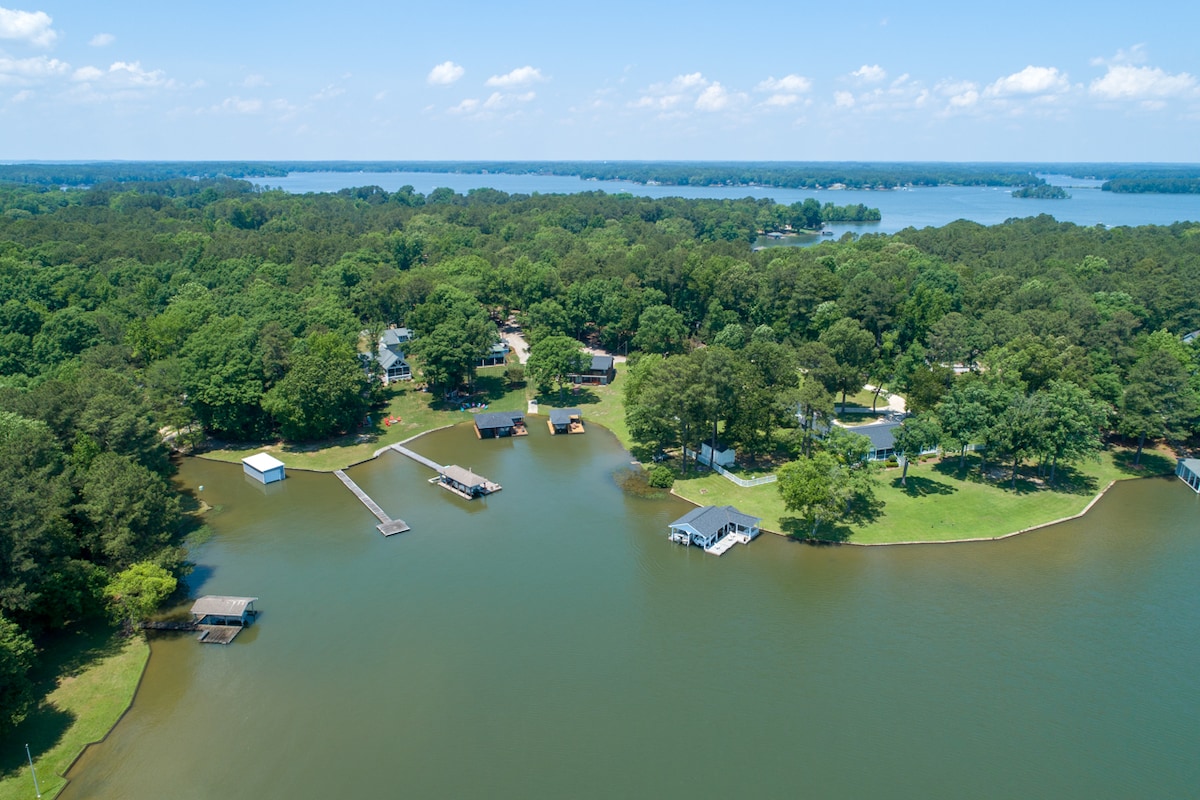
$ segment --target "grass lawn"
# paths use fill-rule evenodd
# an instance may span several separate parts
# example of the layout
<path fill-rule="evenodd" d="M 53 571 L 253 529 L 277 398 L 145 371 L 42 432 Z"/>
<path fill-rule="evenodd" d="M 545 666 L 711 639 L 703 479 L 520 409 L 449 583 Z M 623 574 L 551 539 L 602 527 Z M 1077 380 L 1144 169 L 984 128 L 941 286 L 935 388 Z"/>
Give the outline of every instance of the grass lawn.
<path fill-rule="evenodd" d="M 237 463 L 244 457 L 260 451 L 268 452 L 285 463 L 286 467 L 322 471 L 334 471 L 370 459 L 378 449 L 434 429 L 470 420 L 476 409 L 461 410 L 461 404 L 443 402 L 439 396 L 420 391 L 414 382 L 400 381 L 385 389 L 388 398 L 386 408 L 371 412 L 371 426 L 365 426 L 357 433 L 322 441 L 299 444 L 271 442 L 249 447 L 238 446 L 217 448 L 204 453 L 202 457 Z M 525 410 L 528 390 L 524 387 L 509 390 L 504 383 L 502 366 L 479 369 L 475 395 L 470 402 L 487 403 L 488 411 Z M 390 417 L 400 418 L 400 422 L 390 425 L 384 423 Z"/>
<path fill-rule="evenodd" d="M 1148 451 L 1142 454 L 1142 469 L 1132 469 L 1132 450 L 1114 448 L 1104 452 L 1098 462 L 1088 462 L 1073 470 L 1059 470 L 1059 487 L 1052 490 L 1019 475 L 1015 491 L 1006 480 L 981 482 L 976 461 L 968 459 L 967 468 L 960 476 L 957 459 L 910 465 L 906 488 L 899 485 L 900 469 L 884 470 L 876 495 L 881 504 L 869 522 L 825 532 L 837 539 L 861 545 L 919 541 L 931 542 L 994 537 L 1080 513 L 1098 492 L 1113 480 L 1171 472 L 1174 461 L 1165 455 Z M 763 528 L 777 532 L 790 532 L 799 526 L 785 508 L 774 484 L 743 489 L 710 471 L 675 482 L 675 493 L 697 504 L 729 504 L 763 519 Z"/>
<path fill-rule="evenodd" d="M 27 742 L 33 755 L 43 798 L 55 797 L 66 783 L 62 775 L 87 745 L 102 739 L 130 705 L 149 655 L 149 647 L 144 636 L 118 637 L 105 629 L 64 634 L 45 646 L 40 673 L 34 676 L 41 699 L 37 706 L 13 733 L 0 757 L 0 800 L 26 800 L 35 796 L 23 745 Z"/>

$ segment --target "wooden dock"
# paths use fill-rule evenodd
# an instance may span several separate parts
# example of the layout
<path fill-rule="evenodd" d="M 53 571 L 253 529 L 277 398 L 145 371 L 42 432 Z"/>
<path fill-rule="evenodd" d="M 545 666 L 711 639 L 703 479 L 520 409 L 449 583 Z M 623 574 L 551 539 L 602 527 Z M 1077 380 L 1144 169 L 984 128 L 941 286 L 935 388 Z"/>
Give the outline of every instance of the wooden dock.
<path fill-rule="evenodd" d="M 232 642 L 235 637 L 244 629 L 242 625 L 211 625 L 199 624 L 194 627 L 200 632 L 196 639 L 201 643 L 221 644 L 226 645 Z"/>
<path fill-rule="evenodd" d="M 341 470 L 336 470 L 334 473 L 355 495 L 381 522 L 375 527 L 385 536 L 389 536 L 410 530 L 410 526 L 401 519 L 393 519 L 351 479 Z"/>
<path fill-rule="evenodd" d="M 415 452 L 399 444 L 394 444 L 389 448 L 396 452 L 418 462 L 440 473 L 442 472 L 443 466 L 434 461 Z"/>

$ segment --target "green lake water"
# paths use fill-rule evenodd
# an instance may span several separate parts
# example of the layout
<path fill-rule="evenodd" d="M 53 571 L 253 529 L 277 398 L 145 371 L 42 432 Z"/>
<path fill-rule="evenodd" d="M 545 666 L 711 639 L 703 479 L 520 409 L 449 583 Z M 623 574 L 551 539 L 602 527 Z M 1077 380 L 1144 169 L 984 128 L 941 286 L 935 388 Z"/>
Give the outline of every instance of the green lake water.
<path fill-rule="evenodd" d="M 189 459 L 179 477 L 211 506 L 212 539 L 194 552 L 193 594 L 258 595 L 260 620 L 228 647 L 199 645 L 189 636 L 159 637 L 134 706 L 108 739 L 78 761 L 63 798 L 296 798 L 1185 797 L 1200 787 L 1200 591 L 1200 498 L 1175 479 L 1118 483 L 1085 519 L 1003 542 L 890 548 L 810 547 L 767 535 L 720 558 L 668 543 L 666 524 L 690 507 L 674 498 L 645 499 L 622 492 L 614 478 L 630 458 L 609 433 L 593 425 L 585 436 L 552 437 L 536 421 L 525 439 L 480 441 L 464 425 L 418 439 L 413 448 L 443 463 L 458 463 L 503 484 L 501 493 L 469 504 L 427 483 L 431 471 L 392 452 L 348 473 L 390 513 L 409 522 L 413 531 L 386 539 L 373 528 L 376 521 L 332 475 L 292 471 L 284 483 L 264 488 L 243 477 L 240 467 Z"/>

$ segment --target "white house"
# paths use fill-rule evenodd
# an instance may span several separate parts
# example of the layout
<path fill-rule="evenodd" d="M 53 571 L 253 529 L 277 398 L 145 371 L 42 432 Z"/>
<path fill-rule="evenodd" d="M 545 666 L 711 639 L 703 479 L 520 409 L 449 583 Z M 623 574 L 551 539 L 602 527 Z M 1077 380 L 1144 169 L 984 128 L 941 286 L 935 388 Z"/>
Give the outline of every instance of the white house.
<path fill-rule="evenodd" d="M 736 456 L 736 451 L 732 446 L 728 446 L 718 441 L 715 447 L 709 443 L 702 443 L 701 448 L 700 460 L 705 463 L 728 468 L 734 465 Z"/>
<path fill-rule="evenodd" d="M 285 466 L 283 462 L 264 452 L 260 452 L 242 459 L 243 466 L 245 474 L 264 484 L 282 481 L 285 477 Z"/>

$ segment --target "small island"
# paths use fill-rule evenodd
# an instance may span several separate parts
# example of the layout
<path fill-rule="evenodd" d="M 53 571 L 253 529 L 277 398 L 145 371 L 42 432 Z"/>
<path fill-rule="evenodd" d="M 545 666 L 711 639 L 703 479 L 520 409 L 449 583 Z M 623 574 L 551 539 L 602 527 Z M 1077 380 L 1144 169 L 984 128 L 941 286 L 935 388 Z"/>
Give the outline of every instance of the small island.
<path fill-rule="evenodd" d="M 1071 195 L 1062 187 L 1043 183 L 1035 186 L 1026 186 L 1013 190 L 1012 197 L 1026 199 L 1026 198 L 1039 199 L 1069 199 Z"/>

